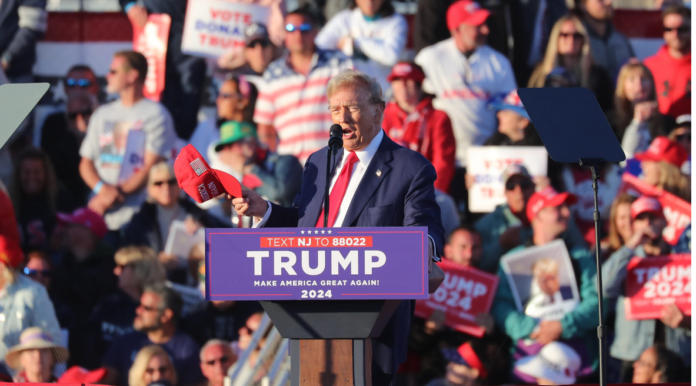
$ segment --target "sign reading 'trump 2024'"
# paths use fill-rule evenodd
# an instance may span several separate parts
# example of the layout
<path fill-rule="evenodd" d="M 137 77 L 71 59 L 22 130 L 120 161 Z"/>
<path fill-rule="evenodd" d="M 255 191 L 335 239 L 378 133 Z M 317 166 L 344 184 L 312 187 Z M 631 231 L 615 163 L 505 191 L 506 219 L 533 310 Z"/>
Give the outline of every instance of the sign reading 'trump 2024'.
<path fill-rule="evenodd" d="M 342 299 L 428 299 L 428 236 L 426 227 L 408 227 L 404 228 L 270 228 L 248 229 L 206 229 L 206 300 L 295 300 Z"/>

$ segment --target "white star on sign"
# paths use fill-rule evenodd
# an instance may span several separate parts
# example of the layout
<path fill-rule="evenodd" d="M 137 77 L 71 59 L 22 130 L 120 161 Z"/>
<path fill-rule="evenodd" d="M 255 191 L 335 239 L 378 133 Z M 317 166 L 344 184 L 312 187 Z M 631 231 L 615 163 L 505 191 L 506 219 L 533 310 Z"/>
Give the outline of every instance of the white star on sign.
<path fill-rule="evenodd" d="M 55 85 L 51 86 L 51 91 L 53 98 L 52 103 L 57 104 L 64 103 L 67 99 L 67 97 L 64 91 L 63 84 L 61 80 L 59 80 Z"/>
<path fill-rule="evenodd" d="M 302 229 L 301 234 L 305 234 L 305 231 L 303 230 Z"/>
<path fill-rule="evenodd" d="M 318 234 L 320 232 L 317 230 L 315 230 L 315 234 Z"/>
<path fill-rule="evenodd" d="M 320 232 L 323 234 L 325 234 L 325 231 L 323 230 Z"/>
<path fill-rule="evenodd" d="M 330 234 L 333 232 L 330 230 L 327 231 L 329 235 Z"/>

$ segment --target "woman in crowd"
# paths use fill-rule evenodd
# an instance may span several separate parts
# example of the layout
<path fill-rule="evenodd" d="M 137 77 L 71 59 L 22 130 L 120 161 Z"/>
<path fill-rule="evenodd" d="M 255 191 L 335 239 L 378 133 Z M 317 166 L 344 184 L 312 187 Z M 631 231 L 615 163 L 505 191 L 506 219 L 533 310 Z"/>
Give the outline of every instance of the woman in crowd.
<path fill-rule="evenodd" d="M 603 252 L 604 260 L 624 245 L 626 241 L 630 239 L 633 233 L 631 215 L 631 204 L 635 201 L 635 197 L 629 194 L 624 193 L 617 196 L 613 202 L 610 211 L 608 230 L 608 238 L 604 241 Z"/>
<path fill-rule="evenodd" d="M 574 78 L 577 85 L 588 88 L 594 93 L 601 107 L 605 111 L 610 110 L 612 103 L 612 82 L 605 70 L 594 64 L 590 51 L 590 42 L 589 35 L 579 19 L 572 14 L 568 14 L 557 21 L 552 29 L 544 57 L 534 70 L 527 87 L 544 87 L 547 76 L 557 67 L 564 67 Z"/>
<path fill-rule="evenodd" d="M 63 363 L 67 362 L 69 354 L 67 349 L 54 343 L 53 339 L 39 327 L 30 327 L 23 331 L 20 337 L 19 344 L 11 348 L 5 357 L 6 364 L 10 367 L 18 372 L 14 377 L 14 382 L 39 383 L 54 383 L 58 380 L 53 376 L 53 369 L 57 363 Z"/>
<path fill-rule="evenodd" d="M 624 65 L 619 72 L 614 104 L 613 124 L 615 132 L 621 143 L 627 159 L 633 158 L 635 154 L 646 150 L 653 138 L 666 134 L 666 130 L 673 125 L 673 119 L 660 114 L 657 103 L 657 96 L 653 77 L 649 69 L 641 63 L 635 62 Z"/>
<path fill-rule="evenodd" d="M 47 251 L 49 247 L 49 241 L 56 224 L 56 212 L 71 212 L 77 207 L 76 202 L 70 193 L 58 184 L 50 161 L 46 153 L 39 149 L 33 148 L 27 148 L 17 157 L 11 190 L 10 194 L 16 211 L 22 239 L 22 246 L 25 250 L 34 249 Z"/>
<path fill-rule="evenodd" d="M 157 345 L 150 345 L 142 348 L 137 354 L 128 374 L 128 386 L 147 386 L 155 382 L 162 381 L 167 381 L 173 386 L 177 386 L 177 374 L 170 357 L 164 349 Z"/>
<path fill-rule="evenodd" d="M 133 218 L 125 230 L 124 239 L 125 245 L 141 245 L 148 246 L 158 254 L 160 260 L 167 270 L 169 280 L 179 283 L 186 284 L 188 275 L 188 258 L 191 251 L 173 251 L 169 253 L 165 252 L 165 245 L 167 244 L 173 222 L 178 220 L 185 225 L 187 232 L 191 235 L 203 227 L 224 227 L 225 225 L 199 208 L 192 202 L 181 197 L 180 190 L 172 166 L 165 162 L 160 162 L 151 168 L 147 185 L 148 199 L 142 206 L 140 210 Z"/>
<path fill-rule="evenodd" d="M 686 201 L 691 203 L 690 178 L 679 171 L 682 166 L 688 159 L 688 153 L 684 150 L 682 146 L 677 144 L 666 137 L 661 136 L 654 139 L 646 151 L 635 155 L 635 158 L 641 161 L 642 177 L 643 181 L 659 189 L 669 192 Z"/>
<path fill-rule="evenodd" d="M 383 91 L 389 90 L 390 85 L 387 79 L 392 67 L 396 64 L 405 46 L 408 33 L 408 27 L 405 18 L 396 12 L 390 0 L 353 0 L 350 9 L 340 12 L 333 17 L 320 32 L 315 41 L 318 48 L 333 50 L 338 49 L 348 56 L 352 57 L 355 68 L 373 77 L 379 81 Z"/>

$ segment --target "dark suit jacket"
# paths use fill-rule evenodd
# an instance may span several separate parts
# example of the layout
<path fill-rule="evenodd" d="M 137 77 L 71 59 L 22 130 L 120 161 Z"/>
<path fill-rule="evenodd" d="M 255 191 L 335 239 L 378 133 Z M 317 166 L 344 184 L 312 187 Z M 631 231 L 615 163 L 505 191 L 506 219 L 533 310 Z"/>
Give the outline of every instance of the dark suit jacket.
<path fill-rule="evenodd" d="M 436 173 L 431 163 L 420 154 L 396 144 L 385 133 L 382 142 L 370 163 L 359 185 L 343 222 L 343 227 L 426 226 L 439 254 L 443 251 L 444 241 L 444 230 L 441 223 L 440 210 L 435 198 L 434 185 Z M 265 227 L 315 227 L 322 208 L 324 188 L 326 183 L 326 147 L 311 155 L 305 164 L 301 189 L 295 200 L 293 207 L 288 208 L 272 204 L 272 210 Z M 395 374 L 398 367 L 406 358 L 410 324 L 414 309 L 415 301 L 402 301 L 380 337 L 373 340 L 373 369 L 388 374 Z M 343 149 L 336 156 L 335 163 L 340 162 L 343 154 Z M 377 170 L 382 171 L 381 176 L 376 175 Z"/>

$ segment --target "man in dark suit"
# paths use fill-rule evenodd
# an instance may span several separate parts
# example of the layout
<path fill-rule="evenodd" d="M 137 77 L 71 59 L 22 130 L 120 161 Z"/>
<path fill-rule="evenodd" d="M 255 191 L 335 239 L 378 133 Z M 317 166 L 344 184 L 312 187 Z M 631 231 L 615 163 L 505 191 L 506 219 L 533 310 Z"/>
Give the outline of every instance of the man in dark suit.
<path fill-rule="evenodd" d="M 400 146 L 390 140 L 381 128 L 385 104 L 381 95 L 381 88 L 376 80 L 358 71 L 344 70 L 331 80 L 326 89 L 333 122 L 343 128 L 343 148 L 335 157 L 332 177 L 330 181 L 329 226 L 348 227 L 428 226 L 430 261 L 438 261 L 444 242 L 444 232 L 440 218 L 440 210 L 435 199 L 434 185 L 436 174 L 434 167 L 420 154 Z M 245 190 L 242 198 L 233 199 L 237 214 L 255 217 L 255 226 L 274 227 L 310 227 L 323 225 L 323 198 L 326 181 L 326 149 L 321 149 L 309 157 L 304 167 L 302 186 L 291 209 L 268 202 L 252 191 Z M 411 319 L 414 309 L 414 301 L 402 301 L 378 340 L 373 339 L 372 385 L 390 385 L 398 367 L 405 360 Z"/>

